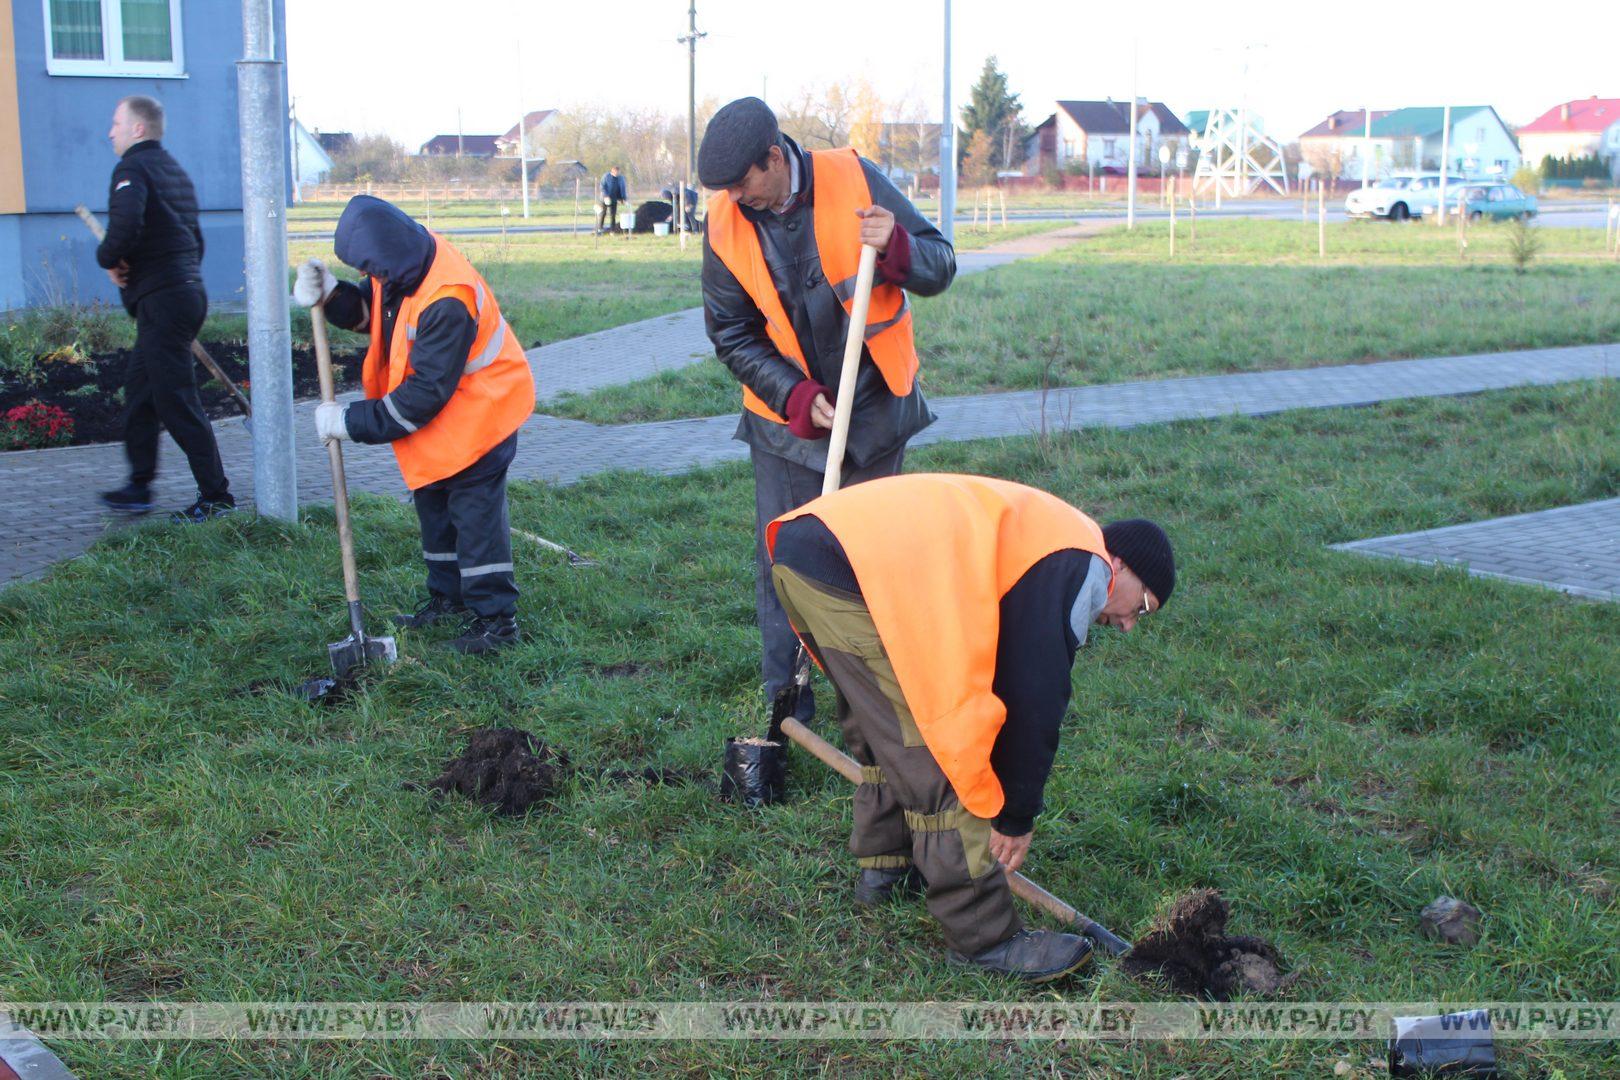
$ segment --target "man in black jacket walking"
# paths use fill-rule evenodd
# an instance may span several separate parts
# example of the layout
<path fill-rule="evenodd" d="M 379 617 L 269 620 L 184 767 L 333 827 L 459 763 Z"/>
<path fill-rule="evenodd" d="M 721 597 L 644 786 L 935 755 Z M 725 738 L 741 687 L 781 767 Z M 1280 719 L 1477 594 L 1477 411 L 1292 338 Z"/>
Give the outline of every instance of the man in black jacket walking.
<path fill-rule="evenodd" d="M 767 522 L 820 496 L 849 318 L 837 282 L 829 279 L 817 238 L 817 172 L 812 157 L 780 130 L 771 109 L 759 98 L 742 98 L 723 107 L 710 122 L 699 152 L 699 177 L 705 187 L 723 191 L 757 238 L 768 280 L 743 284 L 715 247 L 716 201 L 712 201 L 705 236 L 702 284 L 707 332 L 722 363 L 772 414 L 771 418 L 745 407 L 734 437 L 750 446 L 756 488 L 756 611 L 762 639 L 762 675 L 767 702 L 791 681 L 798 643 L 772 583 L 763 537 Z M 870 160 L 858 160 L 871 201 L 831 227 L 848 230 L 880 251 L 876 281 L 922 297 L 941 294 L 955 278 L 955 249 Z M 897 395 L 867 348 L 862 354 L 842 476 L 845 485 L 900 473 L 907 441 L 935 419 L 918 384 Z M 791 334 L 804 358 L 803 366 L 786 355 L 769 334 L 770 318 L 749 289 L 772 287 L 791 326 L 778 331 Z M 800 695 L 797 719 L 807 721 L 815 711 L 811 693 Z"/>
<path fill-rule="evenodd" d="M 612 232 L 618 230 L 618 205 L 628 200 L 627 186 L 619 166 L 611 166 L 610 172 L 603 176 L 600 187 L 600 202 L 597 215 L 597 229 L 599 233 L 605 231 Z"/>
<path fill-rule="evenodd" d="M 119 290 L 124 307 L 137 322 L 137 337 L 126 374 L 124 436 L 130 467 L 129 484 L 100 496 L 112 511 L 140 515 L 153 509 L 150 485 L 156 474 L 160 430 L 166 428 L 185 453 L 198 488 L 197 501 L 170 517 L 176 522 L 199 522 L 231 512 L 235 507 L 213 432 L 198 395 L 190 346 L 206 319 L 207 299 L 199 269 L 204 247 L 194 187 L 184 170 L 160 144 L 165 122 L 162 106 L 152 98 L 132 95 L 117 103 L 108 137 L 121 159 L 113 172 L 109 196 L 109 226 L 95 256 Z"/>

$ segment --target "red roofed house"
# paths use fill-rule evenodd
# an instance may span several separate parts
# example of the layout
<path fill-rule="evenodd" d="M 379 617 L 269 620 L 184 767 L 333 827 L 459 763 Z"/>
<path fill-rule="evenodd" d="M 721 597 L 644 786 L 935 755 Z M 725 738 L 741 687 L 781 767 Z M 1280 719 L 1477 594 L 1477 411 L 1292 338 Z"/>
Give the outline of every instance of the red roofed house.
<path fill-rule="evenodd" d="M 1620 182 L 1620 98 L 1593 98 L 1566 102 L 1551 109 L 1518 131 L 1521 149 L 1527 162 L 1538 165 L 1547 155 L 1557 158 L 1576 158 L 1594 154 L 1606 161 L 1616 182 Z"/>
<path fill-rule="evenodd" d="M 552 108 L 528 112 L 522 119 L 522 132 L 526 145 L 526 156 L 532 160 L 547 158 L 544 137 L 548 129 L 553 128 L 561 114 Z M 495 145 L 500 156 L 516 157 L 519 138 L 519 126 L 515 123 L 508 131 L 496 138 Z"/>

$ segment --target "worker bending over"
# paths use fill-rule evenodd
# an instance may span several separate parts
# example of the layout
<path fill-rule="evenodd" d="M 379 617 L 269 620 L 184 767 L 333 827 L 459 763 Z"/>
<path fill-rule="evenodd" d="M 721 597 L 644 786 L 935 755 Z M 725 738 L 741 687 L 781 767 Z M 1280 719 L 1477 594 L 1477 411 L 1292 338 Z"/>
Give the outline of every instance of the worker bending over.
<path fill-rule="evenodd" d="M 306 307 L 322 302 L 332 324 L 370 335 L 362 376 L 366 399 L 348 404 L 324 403 L 317 407 L 316 424 L 320 438 L 391 444 L 420 520 L 429 599 L 413 614 L 394 617 L 401 627 L 426 627 L 458 615 L 466 619 L 450 647 L 468 654 L 484 653 L 519 641 L 506 489 L 508 467 L 515 456 L 518 430 L 533 411 L 536 393 L 529 364 L 485 280 L 447 239 L 431 232 L 390 203 L 363 194 L 350 200 L 336 228 L 336 257 L 367 275 L 357 284 L 339 281 L 318 258 L 298 268 L 294 299 Z"/>
<path fill-rule="evenodd" d="M 824 496 L 771 522 L 766 533 L 775 590 L 796 632 L 838 691 L 838 713 L 846 747 L 862 767 L 850 847 L 861 868 L 854 899 L 866 907 L 922 885 L 955 961 L 1040 982 L 1067 974 L 1087 962 L 1092 943 L 1076 934 L 1022 929 L 1004 872 L 1019 869 L 1028 851 L 1070 696 L 1070 667 L 1093 622 L 1128 630 L 1167 601 L 1176 583 L 1172 546 L 1160 526 L 1138 518 L 1103 526 L 1052 495 L 1011 482 L 966 475 L 918 474 L 878 479 Z"/>

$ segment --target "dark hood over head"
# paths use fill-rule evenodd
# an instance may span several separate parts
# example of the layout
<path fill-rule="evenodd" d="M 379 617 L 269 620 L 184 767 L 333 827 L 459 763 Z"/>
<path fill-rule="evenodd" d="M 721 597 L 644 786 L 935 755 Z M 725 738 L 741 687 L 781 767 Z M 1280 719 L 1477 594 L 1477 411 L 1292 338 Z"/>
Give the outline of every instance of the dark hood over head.
<path fill-rule="evenodd" d="M 423 280 L 434 256 L 435 242 L 426 228 L 392 204 L 369 195 L 358 195 L 351 199 L 340 217 L 335 234 L 335 254 L 341 261 L 371 276 L 385 279 L 391 292 L 409 293 Z"/>

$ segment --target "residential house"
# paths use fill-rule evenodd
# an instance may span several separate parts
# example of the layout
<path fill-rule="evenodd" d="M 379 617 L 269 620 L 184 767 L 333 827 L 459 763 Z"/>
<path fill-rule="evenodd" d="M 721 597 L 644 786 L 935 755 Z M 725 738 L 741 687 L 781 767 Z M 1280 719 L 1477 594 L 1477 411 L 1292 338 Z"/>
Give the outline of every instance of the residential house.
<path fill-rule="evenodd" d="M 349 132 L 322 132 L 317 128 L 314 133 L 317 140 L 322 148 L 329 156 L 334 157 L 347 153 L 354 146 L 355 140 L 353 134 Z"/>
<path fill-rule="evenodd" d="M 529 111 L 523 118 L 521 124 L 523 137 L 526 143 L 525 155 L 530 161 L 547 159 L 546 139 L 560 121 L 560 113 L 553 109 Z M 520 133 L 519 125 L 515 124 L 495 140 L 497 155 L 516 157 Z"/>
<path fill-rule="evenodd" d="M 1620 184 L 1620 98 L 1604 99 L 1594 96 L 1587 99 L 1566 102 L 1552 108 L 1516 133 L 1526 163 L 1537 166 L 1548 156 L 1555 158 L 1576 158 L 1594 155 L 1607 162 L 1614 182 Z"/>
<path fill-rule="evenodd" d="M 1522 162 L 1520 149 L 1511 131 L 1491 106 L 1451 106 L 1450 113 L 1451 130 L 1449 141 L 1444 138 L 1445 109 L 1439 106 L 1402 108 L 1374 121 L 1372 132 L 1374 146 L 1388 146 L 1388 165 L 1393 169 L 1440 169 L 1443 147 L 1449 150 L 1448 168 L 1473 176 L 1510 177 Z"/>
<path fill-rule="evenodd" d="M 306 128 L 295 118 L 291 123 L 291 166 L 295 182 L 293 190 L 294 201 L 301 201 L 303 188 L 326 182 L 333 167 L 333 161 L 318 137 Z"/>
<path fill-rule="evenodd" d="M 425 156 L 442 156 L 484 158 L 492 158 L 500 155 L 499 142 L 501 137 L 494 135 L 439 134 L 420 146 L 419 154 Z"/>
<path fill-rule="evenodd" d="M 1368 155 L 1369 145 L 1367 138 L 1368 113 L 1366 109 L 1338 110 L 1298 137 L 1301 158 L 1313 175 L 1323 174 L 1349 180 L 1358 180 L 1362 178 L 1364 160 L 1370 160 L 1369 176 L 1377 177 L 1381 158 L 1375 153 Z M 1372 110 L 1371 119 L 1374 124 L 1391 114 L 1391 110 Z M 1389 148 L 1385 144 L 1384 159 L 1388 158 Z"/>
<path fill-rule="evenodd" d="M 168 116 L 164 144 L 195 181 L 207 251 L 201 269 L 214 304 L 242 302 L 244 253 L 236 62 L 240 57 L 243 32 L 241 5 L 217 0 L 165 0 L 138 4 L 122 0 L 0 0 L 0 310 L 65 301 L 116 303 L 116 292 L 93 258 L 95 240 L 73 212 L 82 203 L 104 218 L 114 159 L 106 135 L 117 100 L 139 92 L 161 100 Z M 284 4 L 277 0 L 274 11 L 277 56 L 285 60 Z"/>
<path fill-rule="evenodd" d="M 1071 167 L 1124 170 L 1128 167 L 1132 109 L 1128 103 L 1107 99 L 1100 101 L 1057 100 L 1054 113 L 1036 127 L 1026 144 L 1026 171 L 1042 172 Z M 1135 109 L 1139 170 L 1156 171 L 1158 146 L 1169 144 L 1174 154 L 1189 144 L 1191 132 L 1163 103 L 1139 99 Z"/>
<path fill-rule="evenodd" d="M 1303 158 L 1314 170 L 1331 169 L 1334 161 L 1340 162 L 1337 174 L 1342 179 L 1361 180 L 1365 163 L 1368 175 L 1376 179 L 1400 170 L 1439 170 L 1445 141 L 1445 107 L 1404 107 L 1373 114 L 1369 138 L 1365 111 L 1355 110 L 1337 112 L 1299 137 Z M 1451 106 L 1450 168 L 1474 176 L 1510 176 L 1521 163 L 1520 150 L 1509 128 L 1489 105 Z"/>

